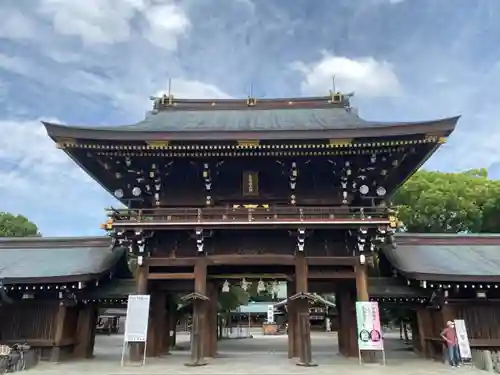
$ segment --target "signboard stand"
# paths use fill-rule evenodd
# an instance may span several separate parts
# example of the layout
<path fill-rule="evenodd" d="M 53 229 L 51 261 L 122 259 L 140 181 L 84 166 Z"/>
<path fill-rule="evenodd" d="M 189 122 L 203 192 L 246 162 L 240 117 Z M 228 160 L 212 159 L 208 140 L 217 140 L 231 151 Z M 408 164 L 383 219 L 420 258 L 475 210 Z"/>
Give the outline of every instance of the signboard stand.
<path fill-rule="evenodd" d="M 140 364 L 144 367 L 146 359 L 147 335 L 149 319 L 150 301 L 150 295 L 129 295 L 128 300 L 126 321 L 124 339 L 121 360 L 121 366 L 124 366 L 125 362 L 125 355 L 131 344 L 136 344 L 143 343 L 144 347 Z"/>
<path fill-rule="evenodd" d="M 125 364 L 125 358 L 127 350 L 131 349 L 130 348 L 130 344 L 137 344 L 140 342 L 132 342 L 134 343 L 124 341 L 122 350 L 121 363 L 122 368 Z M 144 366 L 146 361 L 146 354 L 147 340 L 145 340 L 144 343 L 144 349 L 142 354 L 142 358 L 140 362 L 140 366 Z"/>
<path fill-rule="evenodd" d="M 382 356 L 382 362 L 385 367 L 386 363 L 386 359 L 381 328 L 380 319 L 379 307 L 377 302 L 356 302 L 357 337 L 358 345 L 358 351 L 359 365 L 363 364 L 362 351 L 381 352 Z"/>
<path fill-rule="evenodd" d="M 386 359 L 385 350 L 381 350 L 382 356 L 382 363 L 385 367 L 386 363 Z M 362 351 L 358 349 L 359 366 L 363 364 L 362 354 L 361 353 Z"/>

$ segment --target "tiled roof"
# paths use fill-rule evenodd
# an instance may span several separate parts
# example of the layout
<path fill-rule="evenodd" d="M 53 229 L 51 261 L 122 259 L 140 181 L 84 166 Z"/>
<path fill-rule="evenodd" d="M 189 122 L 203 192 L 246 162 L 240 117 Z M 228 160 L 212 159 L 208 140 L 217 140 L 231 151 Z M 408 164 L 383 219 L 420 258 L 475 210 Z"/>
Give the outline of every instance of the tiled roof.
<path fill-rule="evenodd" d="M 413 126 L 423 126 L 421 133 L 436 131 L 447 133 L 452 132 L 459 117 L 455 117 L 423 122 L 390 122 L 368 121 L 361 118 L 349 108 L 342 105 L 329 103 L 329 97 L 311 98 L 271 99 L 252 107 L 240 104 L 246 101 L 236 101 L 211 105 L 210 101 L 181 101 L 179 106 L 174 106 L 158 111 L 149 112 L 145 119 L 133 125 L 109 126 L 70 126 L 44 122 L 49 135 L 54 138 L 68 137 L 94 139 L 124 140 L 169 139 L 197 139 L 203 134 L 202 140 L 220 140 L 221 134 L 234 134 L 242 136 L 246 133 L 268 134 L 265 139 L 283 138 L 283 134 L 278 131 L 289 131 L 288 138 L 303 139 L 303 131 L 307 131 L 311 138 L 336 138 L 335 134 L 327 135 L 320 133 L 326 131 L 342 131 L 341 137 L 378 137 L 381 131 L 394 136 L 416 134 L 409 129 Z M 360 134 L 360 130 L 367 130 L 366 135 Z"/>
<path fill-rule="evenodd" d="M 410 278 L 419 280 L 454 281 L 500 281 L 500 235 L 476 235 L 404 234 L 396 236 L 395 244 L 384 248 L 383 252 L 396 270 Z"/>
<path fill-rule="evenodd" d="M 82 281 L 94 279 L 113 268 L 124 254 L 124 249 L 114 247 L 113 240 L 109 237 L 83 238 L 38 238 L 6 238 L 0 239 L 0 279 L 4 284 L 17 283 L 60 282 Z"/>

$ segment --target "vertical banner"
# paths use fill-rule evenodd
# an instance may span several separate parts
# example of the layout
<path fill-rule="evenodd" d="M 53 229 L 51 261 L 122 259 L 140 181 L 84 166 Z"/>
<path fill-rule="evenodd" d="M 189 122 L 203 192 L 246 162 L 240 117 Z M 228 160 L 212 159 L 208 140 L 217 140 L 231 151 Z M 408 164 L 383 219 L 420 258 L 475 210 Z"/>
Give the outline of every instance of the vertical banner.
<path fill-rule="evenodd" d="M 466 328 L 465 321 L 461 319 L 457 320 L 454 320 L 458 346 L 461 359 L 466 361 L 472 359 L 471 351 L 467 332 Z"/>
<path fill-rule="evenodd" d="M 274 323 L 274 305 L 268 305 L 267 314 L 267 322 L 270 323 Z"/>
<path fill-rule="evenodd" d="M 358 346 L 360 351 L 367 350 L 372 350 L 383 351 L 384 349 L 381 329 L 379 307 L 377 302 L 356 302 L 357 333 Z"/>
<path fill-rule="evenodd" d="M 259 176 L 257 172 L 245 171 L 243 174 L 243 195 L 246 196 L 258 196 L 259 194 Z"/>

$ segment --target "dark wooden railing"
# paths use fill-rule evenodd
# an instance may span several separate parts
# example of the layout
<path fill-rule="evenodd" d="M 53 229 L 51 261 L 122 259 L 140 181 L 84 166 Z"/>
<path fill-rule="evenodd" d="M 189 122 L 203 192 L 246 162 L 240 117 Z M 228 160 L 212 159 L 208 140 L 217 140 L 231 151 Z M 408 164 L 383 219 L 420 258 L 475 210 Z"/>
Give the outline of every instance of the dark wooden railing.
<path fill-rule="evenodd" d="M 167 224 L 184 223 L 236 223 L 240 222 L 251 223 L 276 223 L 294 221 L 304 222 L 313 221 L 338 222 L 365 221 L 369 223 L 375 221 L 388 221 L 391 214 L 387 208 L 360 207 L 271 207 L 267 208 L 261 207 L 253 208 L 241 207 L 235 208 L 207 207 L 205 208 L 165 208 L 130 210 L 126 209 L 108 209 L 108 216 L 115 225 L 121 222 L 148 223 L 163 223 Z"/>

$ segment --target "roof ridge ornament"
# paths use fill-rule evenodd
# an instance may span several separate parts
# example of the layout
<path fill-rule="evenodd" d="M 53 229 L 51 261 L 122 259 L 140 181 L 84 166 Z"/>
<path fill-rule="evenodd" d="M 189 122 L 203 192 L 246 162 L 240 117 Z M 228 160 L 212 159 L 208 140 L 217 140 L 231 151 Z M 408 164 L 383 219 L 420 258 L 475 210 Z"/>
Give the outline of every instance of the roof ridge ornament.
<path fill-rule="evenodd" d="M 342 93 L 338 92 L 334 92 L 333 90 L 329 90 L 329 94 L 330 100 L 329 98 L 329 103 L 335 103 L 335 104 L 344 102 L 343 101 L 343 97 Z"/>
<path fill-rule="evenodd" d="M 177 105 L 177 104 L 173 95 L 172 94 L 166 95 L 168 94 L 162 94 L 164 95 L 154 96 L 150 96 L 150 100 L 154 101 L 153 108 L 154 111 L 158 111 L 167 107 L 173 107 Z"/>
<path fill-rule="evenodd" d="M 256 105 L 257 101 L 257 99 L 250 96 L 249 96 L 247 100 L 247 106 L 250 107 L 254 107 Z"/>
<path fill-rule="evenodd" d="M 352 108 L 350 102 L 350 98 L 354 97 L 354 92 L 348 93 L 343 93 L 339 91 L 337 91 L 329 90 L 329 96 L 328 103 L 331 104 L 341 104 L 349 112 Z"/>

